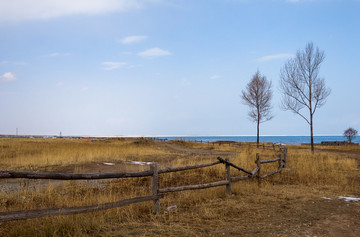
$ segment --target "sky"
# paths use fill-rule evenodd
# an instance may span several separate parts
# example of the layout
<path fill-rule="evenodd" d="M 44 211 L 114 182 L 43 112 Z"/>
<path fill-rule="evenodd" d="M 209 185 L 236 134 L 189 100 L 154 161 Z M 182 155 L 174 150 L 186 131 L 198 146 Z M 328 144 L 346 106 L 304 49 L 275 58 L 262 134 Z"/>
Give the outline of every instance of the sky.
<path fill-rule="evenodd" d="M 83 135 L 105 136 L 206 135 L 256 135 L 256 125 L 248 117 L 248 107 L 241 102 L 240 94 L 257 70 L 273 83 L 273 119 L 260 125 L 260 135 L 309 135 L 309 126 L 300 116 L 280 109 L 281 93 L 279 87 L 280 71 L 286 62 L 310 42 L 325 52 L 326 59 L 321 66 L 320 72 L 331 92 L 325 105 L 316 111 L 314 119 L 314 135 L 341 135 L 348 126 L 360 130 L 359 90 L 360 86 L 360 0 L 142 0 L 0 0 L 0 134 L 13 134 L 34 135 Z"/>

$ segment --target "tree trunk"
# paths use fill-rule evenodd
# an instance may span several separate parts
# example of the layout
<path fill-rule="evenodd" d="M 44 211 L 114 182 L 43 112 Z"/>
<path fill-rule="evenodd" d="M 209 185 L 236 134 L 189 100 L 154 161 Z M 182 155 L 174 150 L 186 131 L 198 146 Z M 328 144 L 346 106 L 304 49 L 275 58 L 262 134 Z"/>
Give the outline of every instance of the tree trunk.
<path fill-rule="evenodd" d="M 257 125 L 257 147 L 259 147 L 259 126 L 260 122 L 258 118 Z"/>
<path fill-rule="evenodd" d="M 314 149 L 313 134 L 313 115 L 312 98 L 313 94 L 312 93 L 312 80 L 311 73 L 309 70 L 309 102 L 310 118 L 310 127 L 311 143 L 311 150 L 312 154 L 314 153 Z"/>
<path fill-rule="evenodd" d="M 311 132 L 310 130 L 311 138 L 311 150 L 313 154 L 314 152 L 314 148 L 313 133 L 313 115 L 314 114 L 310 113 L 310 128 Z"/>

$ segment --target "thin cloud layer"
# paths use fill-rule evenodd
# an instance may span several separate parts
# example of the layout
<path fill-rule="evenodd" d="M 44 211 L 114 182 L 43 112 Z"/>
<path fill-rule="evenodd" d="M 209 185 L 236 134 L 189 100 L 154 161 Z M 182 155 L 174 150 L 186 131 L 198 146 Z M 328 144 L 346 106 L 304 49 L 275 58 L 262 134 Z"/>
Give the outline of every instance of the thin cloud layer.
<path fill-rule="evenodd" d="M 182 78 L 181 80 L 181 84 L 183 87 L 187 87 L 191 85 L 191 82 L 186 78 Z"/>
<path fill-rule="evenodd" d="M 53 52 L 55 53 L 51 53 L 44 56 L 47 57 L 55 57 L 64 56 L 68 56 L 72 54 L 68 53 L 65 53 Z"/>
<path fill-rule="evenodd" d="M 213 75 L 209 78 L 212 80 L 214 80 L 220 78 L 220 76 L 216 74 L 214 75 Z"/>
<path fill-rule="evenodd" d="M 138 43 L 142 41 L 143 41 L 148 38 L 148 36 L 142 35 L 133 35 L 135 36 L 130 36 L 123 38 L 120 42 L 123 44 L 129 44 Z"/>
<path fill-rule="evenodd" d="M 19 61 L 18 62 L 14 61 L 16 62 L 10 61 L 2 61 L 1 60 L 0 65 L 25 65 L 28 63 Z"/>
<path fill-rule="evenodd" d="M 106 70 L 114 70 L 124 66 L 128 64 L 125 62 L 102 62 L 101 64 L 103 65 L 103 69 Z"/>
<path fill-rule="evenodd" d="M 274 60 L 285 59 L 291 58 L 295 56 L 296 55 L 290 54 L 276 54 L 272 55 L 269 55 L 261 57 L 256 59 L 259 62 L 265 62 Z"/>
<path fill-rule="evenodd" d="M 304 2 L 308 2 L 313 1 L 315 0 L 286 0 L 286 2 L 295 3 Z"/>
<path fill-rule="evenodd" d="M 4 74 L 0 76 L 0 82 L 8 82 L 15 81 L 16 79 L 15 75 L 14 74 L 10 72 L 8 72 L 4 73 Z"/>
<path fill-rule="evenodd" d="M 7 21 L 17 21 L 37 19 L 46 19 L 64 16 L 66 15 L 83 14 L 98 14 L 119 11 L 123 11 L 140 8 L 142 7 L 144 0 L 69 0 L 54 1 L 46 0 L 12 0 L 10 1 L 0 1 L 0 22 Z"/>
<path fill-rule="evenodd" d="M 170 53 L 169 51 L 158 48 L 150 48 L 152 49 L 148 49 L 137 54 L 144 57 L 155 57 L 166 56 L 171 55 L 171 51 Z"/>

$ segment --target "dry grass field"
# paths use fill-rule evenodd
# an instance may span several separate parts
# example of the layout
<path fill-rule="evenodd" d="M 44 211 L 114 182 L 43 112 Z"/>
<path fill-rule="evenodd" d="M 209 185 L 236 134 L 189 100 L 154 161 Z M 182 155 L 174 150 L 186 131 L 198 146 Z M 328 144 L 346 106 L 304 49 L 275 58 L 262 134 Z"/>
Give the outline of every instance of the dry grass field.
<path fill-rule="evenodd" d="M 347 202 L 337 197 L 348 196 L 360 197 L 360 145 L 332 147 L 317 147 L 313 155 L 306 146 L 288 146 L 288 162 L 283 172 L 262 180 L 260 187 L 255 179 L 232 183 L 232 195 L 226 195 L 224 186 L 210 189 L 170 193 L 160 200 L 162 207 L 162 215 L 152 215 L 152 202 L 146 202 L 99 212 L 66 216 L 49 217 L 27 220 L 0 223 L 0 236 L 357 236 L 360 231 L 360 202 Z M 135 161 L 158 162 L 160 168 L 215 162 L 217 157 L 229 158 L 231 162 L 249 170 L 254 170 L 256 153 L 260 153 L 261 159 L 268 159 L 277 157 L 276 151 L 259 149 L 249 144 L 216 145 L 178 141 L 157 141 L 146 139 L 109 139 L 105 140 L 45 139 L 0 139 L 0 170 L 16 170 L 66 172 L 97 172 L 140 171 L 149 169 L 148 165 L 134 165 L 127 161 Z M 127 198 L 150 194 L 150 177 L 125 179 L 89 181 L 52 181 L 46 180 L 0 179 L 0 212 L 37 209 L 68 207 L 110 202 Z M 224 180 L 224 164 L 206 168 L 160 175 L 159 186 L 162 188 Z M 273 171 L 277 164 L 267 164 L 262 172 Z M 231 169 L 232 176 L 241 175 L 239 171 Z M 166 207 L 177 206 L 167 211 Z"/>

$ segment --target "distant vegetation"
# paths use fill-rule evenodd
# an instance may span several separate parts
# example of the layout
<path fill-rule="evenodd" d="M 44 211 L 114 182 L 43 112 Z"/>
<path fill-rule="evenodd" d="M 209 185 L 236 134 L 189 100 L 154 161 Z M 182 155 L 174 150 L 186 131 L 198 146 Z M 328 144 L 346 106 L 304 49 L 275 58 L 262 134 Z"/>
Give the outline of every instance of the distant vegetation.
<path fill-rule="evenodd" d="M 355 137 L 358 135 L 358 131 L 356 129 L 352 128 L 349 128 L 345 130 L 343 135 L 345 136 L 349 143 L 352 143 L 352 140 L 356 138 Z"/>

